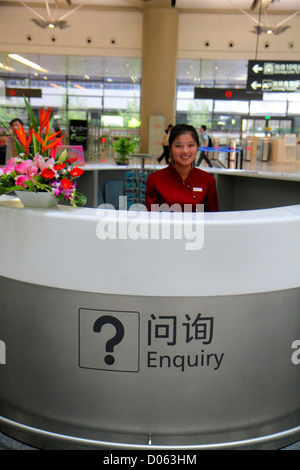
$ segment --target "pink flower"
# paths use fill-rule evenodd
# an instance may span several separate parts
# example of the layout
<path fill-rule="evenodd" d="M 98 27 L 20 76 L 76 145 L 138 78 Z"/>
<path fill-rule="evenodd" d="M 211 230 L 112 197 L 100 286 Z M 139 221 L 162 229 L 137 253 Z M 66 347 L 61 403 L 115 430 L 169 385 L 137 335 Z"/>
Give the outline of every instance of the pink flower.
<path fill-rule="evenodd" d="M 9 174 L 13 172 L 15 168 L 13 168 L 15 167 L 9 164 L 7 164 L 3 169 L 3 173 L 5 174 Z"/>
<path fill-rule="evenodd" d="M 38 172 L 38 168 L 34 162 L 30 159 L 26 160 L 24 162 L 26 165 L 26 170 L 25 174 L 28 176 L 36 176 Z"/>
<path fill-rule="evenodd" d="M 33 161 L 35 164 L 41 171 L 45 169 L 53 166 L 55 161 L 53 158 L 48 158 L 46 161 L 45 158 L 37 154 L 36 154 L 33 160 Z"/>
<path fill-rule="evenodd" d="M 38 172 L 38 169 L 36 165 L 32 164 L 30 165 L 28 165 L 27 171 L 27 175 L 30 176 L 36 176 Z"/>
<path fill-rule="evenodd" d="M 37 175 L 38 169 L 36 165 L 31 161 L 33 160 L 25 160 L 25 161 L 18 163 L 15 167 L 15 171 L 20 175 L 34 176 Z"/>
<path fill-rule="evenodd" d="M 26 184 L 24 184 L 24 182 L 29 180 L 32 179 L 28 176 L 24 175 L 18 175 L 20 176 L 16 177 L 15 181 L 16 185 L 19 185 L 25 188 L 27 188 Z"/>
<path fill-rule="evenodd" d="M 13 157 L 8 160 L 6 165 L 15 166 L 15 160 Z"/>
<path fill-rule="evenodd" d="M 59 182 L 55 182 L 51 184 L 50 184 L 52 191 L 52 193 L 54 197 L 58 197 L 62 192 L 63 190 Z"/>
<path fill-rule="evenodd" d="M 27 168 L 27 166 L 25 162 L 20 162 L 22 163 L 18 163 L 15 167 L 15 171 L 16 171 L 18 175 L 22 175 L 26 174 Z"/>

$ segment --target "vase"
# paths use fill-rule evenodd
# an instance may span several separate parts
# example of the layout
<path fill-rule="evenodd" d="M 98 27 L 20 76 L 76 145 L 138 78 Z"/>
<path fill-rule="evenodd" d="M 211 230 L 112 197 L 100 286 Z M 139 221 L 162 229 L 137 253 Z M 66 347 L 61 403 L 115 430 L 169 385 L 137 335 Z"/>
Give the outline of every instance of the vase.
<path fill-rule="evenodd" d="M 52 193 L 48 192 L 44 192 L 22 191 L 15 191 L 16 196 L 20 199 L 24 207 L 46 208 L 55 206 L 57 204 L 58 200 L 54 197 L 53 198 Z"/>

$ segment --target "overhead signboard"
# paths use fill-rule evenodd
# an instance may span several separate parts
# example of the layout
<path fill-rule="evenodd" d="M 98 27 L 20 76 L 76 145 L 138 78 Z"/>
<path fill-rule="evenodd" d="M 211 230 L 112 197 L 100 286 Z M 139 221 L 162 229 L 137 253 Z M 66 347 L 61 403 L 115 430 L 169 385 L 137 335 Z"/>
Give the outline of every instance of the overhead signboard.
<path fill-rule="evenodd" d="M 6 87 L 6 97 L 22 97 L 24 96 L 29 98 L 32 97 L 40 98 L 42 95 L 42 90 L 40 89 L 19 88 L 16 88 Z"/>
<path fill-rule="evenodd" d="M 248 68 L 247 91 L 259 91 L 264 93 L 267 92 L 295 92 L 300 90 L 300 61 L 248 61 Z"/>
<path fill-rule="evenodd" d="M 232 89 L 224 88 L 194 88 L 194 99 L 211 99 L 216 100 L 239 101 L 262 100 L 262 96 L 263 96 L 261 92 L 254 93 L 253 91 L 249 92 L 245 89 L 238 89 L 230 88 Z"/>

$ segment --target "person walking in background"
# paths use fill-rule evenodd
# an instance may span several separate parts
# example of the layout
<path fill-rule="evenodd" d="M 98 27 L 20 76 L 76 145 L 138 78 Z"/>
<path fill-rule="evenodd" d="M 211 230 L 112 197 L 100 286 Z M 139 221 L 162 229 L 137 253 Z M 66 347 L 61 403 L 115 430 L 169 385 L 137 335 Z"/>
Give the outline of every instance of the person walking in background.
<path fill-rule="evenodd" d="M 165 158 L 167 165 L 169 162 L 169 138 L 170 132 L 173 127 L 173 125 L 171 124 L 169 124 L 167 129 L 165 131 L 163 137 L 162 144 L 163 148 L 163 152 L 162 155 L 156 160 L 160 163 L 161 162 L 163 158 Z"/>
<path fill-rule="evenodd" d="M 207 129 L 205 125 L 202 125 L 200 128 L 200 146 L 203 147 L 207 147 L 211 146 L 209 144 L 210 139 L 208 133 L 207 135 L 206 129 Z M 196 166 L 200 166 L 201 163 L 203 159 L 205 160 L 210 167 L 214 167 L 213 166 L 208 156 L 208 151 L 202 150 L 201 152 L 200 150 L 200 155 L 198 160 L 196 164 Z"/>

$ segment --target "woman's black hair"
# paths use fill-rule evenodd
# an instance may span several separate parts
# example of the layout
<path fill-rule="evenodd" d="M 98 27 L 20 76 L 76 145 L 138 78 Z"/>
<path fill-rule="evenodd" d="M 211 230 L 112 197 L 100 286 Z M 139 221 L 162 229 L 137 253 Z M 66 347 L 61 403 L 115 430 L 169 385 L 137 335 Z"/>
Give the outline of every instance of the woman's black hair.
<path fill-rule="evenodd" d="M 196 142 L 198 147 L 200 145 L 199 141 L 199 137 L 197 132 L 195 128 L 191 125 L 185 124 L 178 124 L 173 127 L 170 133 L 169 140 L 169 146 L 170 148 L 172 144 L 176 137 L 183 134 L 190 133 Z"/>
<path fill-rule="evenodd" d="M 15 118 L 10 121 L 10 126 L 13 126 L 14 123 L 18 122 L 23 126 L 24 126 L 23 121 L 19 118 Z"/>

